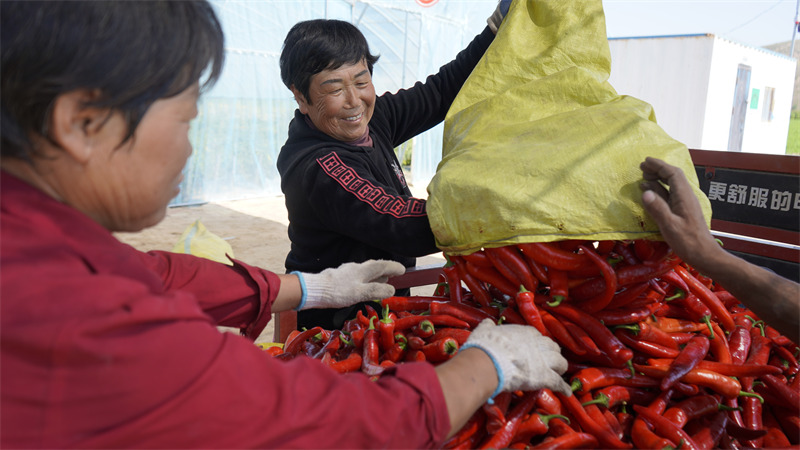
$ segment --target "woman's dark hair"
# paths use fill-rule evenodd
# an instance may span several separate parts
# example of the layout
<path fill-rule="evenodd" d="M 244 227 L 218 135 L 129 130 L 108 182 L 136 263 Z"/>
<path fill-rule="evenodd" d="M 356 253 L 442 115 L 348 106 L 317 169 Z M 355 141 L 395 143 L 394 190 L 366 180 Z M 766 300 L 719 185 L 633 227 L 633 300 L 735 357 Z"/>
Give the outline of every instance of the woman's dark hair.
<path fill-rule="evenodd" d="M 317 19 L 297 23 L 290 30 L 285 38 L 280 59 L 281 79 L 288 89 L 294 86 L 309 102 L 309 84 L 312 76 L 325 70 L 336 69 L 346 64 L 356 64 L 364 60 L 371 75 L 379 56 L 371 54 L 366 39 L 356 27 L 348 22 L 337 20 Z"/>
<path fill-rule="evenodd" d="M 107 108 L 121 112 L 127 121 L 128 133 L 122 142 L 130 139 L 147 110 L 156 100 L 175 96 L 205 76 L 203 88 L 211 86 L 219 77 L 224 61 L 223 34 L 220 24 L 210 4 L 205 1 L 116 1 L 23 1 L 1 0 L 0 5 L 0 65 L 1 140 L 0 154 L 30 160 L 35 151 L 29 136 L 40 135 L 52 141 L 48 128 L 53 105 L 59 95 L 79 89 L 99 92 L 98 98 L 84 106 Z"/>

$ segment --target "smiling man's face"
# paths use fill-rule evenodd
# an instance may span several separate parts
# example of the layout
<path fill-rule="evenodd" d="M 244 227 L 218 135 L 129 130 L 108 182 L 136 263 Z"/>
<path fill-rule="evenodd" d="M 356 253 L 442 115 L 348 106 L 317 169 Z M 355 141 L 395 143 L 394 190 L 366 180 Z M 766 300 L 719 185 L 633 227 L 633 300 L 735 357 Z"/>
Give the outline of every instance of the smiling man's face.
<path fill-rule="evenodd" d="M 314 125 L 322 132 L 340 141 L 347 142 L 358 140 L 366 133 L 368 124 L 373 114 L 376 96 L 370 73 L 364 60 L 356 64 L 345 65 L 333 70 L 325 70 L 312 76 L 309 88 L 309 98 L 305 99 L 296 89 L 292 88 L 301 112 L 308 115 Z"/>

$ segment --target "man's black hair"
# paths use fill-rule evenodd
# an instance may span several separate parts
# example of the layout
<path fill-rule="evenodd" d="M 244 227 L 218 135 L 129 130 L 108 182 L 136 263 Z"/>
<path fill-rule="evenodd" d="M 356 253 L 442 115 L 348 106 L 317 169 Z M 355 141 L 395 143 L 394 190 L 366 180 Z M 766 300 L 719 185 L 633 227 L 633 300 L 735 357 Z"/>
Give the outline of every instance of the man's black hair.
<path fill-rule="evenodd" d="M 218 79 L 224 62 L 224 38 L 220 24 L 210 4 L 204 1 L 23 1 L 1 0 L 0 5 L 0 68 L 1 141 L 0 154 L 29 160 L 35 151 L 29 135 L 39 135 L 52 141 L 48 129 L 51 111 L 58 95 L 81 89 L 99 93 L 98 98 L 84 106 L 107 108 L 122 112 L 128 125 L 128 133 L 123 142 L 130 138 L 147 110 L 156 100 L 176 95 L 204 77 L 203 87 L 207 88 Z"/>
<path fill-rule="evenodd" d="M 309 101 L 309 89 L 311 77 L 325 70 L 333 70 L 347 64 L 356 64 L 364 60 L 371 75 L 379 56 L 371 54 L 366 40 L 362 33 L 351 23 L 339 20 L 317 19 L 297 23 L 290 30 L 285 38 L 280 59 L 281 79 L 288 89 L 293 86 Z"/>

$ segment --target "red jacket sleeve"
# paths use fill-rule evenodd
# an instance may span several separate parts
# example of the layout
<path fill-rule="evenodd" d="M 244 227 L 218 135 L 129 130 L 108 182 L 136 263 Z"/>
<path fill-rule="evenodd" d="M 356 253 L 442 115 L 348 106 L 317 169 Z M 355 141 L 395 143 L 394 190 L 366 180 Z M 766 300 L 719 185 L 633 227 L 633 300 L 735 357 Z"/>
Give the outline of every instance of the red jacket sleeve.
<path fill-rule="evenodd" d="M 184 291 L 194 294 L 202 310 L 215 319 L 218 325 L 239 328 L 243 334 L 253 340 L 259 336 L 271 318 L 271 306 L 275 299 L 280 287 L 280 281 L 277 275 L 269 271 L 248 265 L 238 260 L 233 260 L 233 267 L 213 261 L 191 255 L 159 251 L 152 251 L 147 253 L 141 253 L 142 260 L 147 267 L 160 276 L 167 291 Z"/>

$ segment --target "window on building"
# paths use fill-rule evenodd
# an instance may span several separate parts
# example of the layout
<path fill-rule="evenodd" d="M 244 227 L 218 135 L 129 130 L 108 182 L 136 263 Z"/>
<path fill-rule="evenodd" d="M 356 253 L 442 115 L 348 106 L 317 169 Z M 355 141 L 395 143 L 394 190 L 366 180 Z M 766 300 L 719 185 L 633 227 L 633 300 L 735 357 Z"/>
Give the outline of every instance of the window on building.
<path fill-rule="evenodd" d="M 773 121 L 774 116 L 773 112 L 774 108 L 774 93 L 775 89 L 771 87 L 765 87 L 764 91 L 762 107 L 762 121 L 767 122 Z"/>

